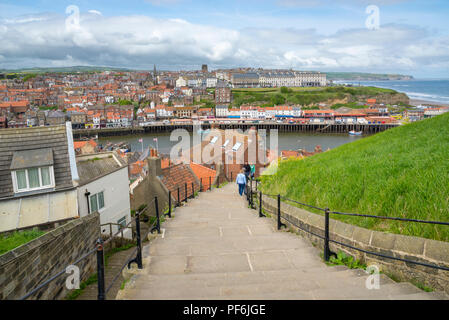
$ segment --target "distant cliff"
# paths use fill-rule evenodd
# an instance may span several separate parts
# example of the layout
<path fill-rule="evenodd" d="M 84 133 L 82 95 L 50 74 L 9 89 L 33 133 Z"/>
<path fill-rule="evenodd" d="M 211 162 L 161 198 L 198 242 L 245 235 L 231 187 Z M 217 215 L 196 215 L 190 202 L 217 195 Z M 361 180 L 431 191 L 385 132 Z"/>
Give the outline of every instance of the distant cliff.
<path fill-rule="evenodd" d="M 413 76 L 409 75 L 391 74 L 376 74 L 368 73 L 346 72 L 327 72 L 327 80 L 336 80 L 359 81 L 377 81 L 400 80 L 414 80 Z"/>

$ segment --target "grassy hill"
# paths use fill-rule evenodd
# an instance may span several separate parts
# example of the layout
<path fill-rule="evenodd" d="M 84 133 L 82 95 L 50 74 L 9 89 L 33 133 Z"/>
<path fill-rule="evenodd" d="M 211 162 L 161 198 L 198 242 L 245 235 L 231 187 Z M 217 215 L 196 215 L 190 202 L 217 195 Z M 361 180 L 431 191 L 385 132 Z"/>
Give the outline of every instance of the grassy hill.
<path fill-rule="evenodd" d="M 373 87 L 352 87 L 336 86 L 334 87 L 315 87 L 283 88 L 269 88 L 233 89 L 233 105 L 237 106 L 250 103 L 257 103 L 264 107 L 284 104 L 317 105 L 322 102 L 327 102 L 335 100 L 350 102 L 354 102 L 361 101 L 366 102 L 366 98 L 377 98 L 381 95 L 385 97 L 395 97 L 401 99 L 405 102 L 408 102 L 408 97 L 393 90 Z"/>
<path fill-rule="evenodd" d="M 328 207 L 335 211 L 413 218 L 449 222 L 449 112 L 438 117 L 402 126 L 347 144 L 326 152 L 301 160 L 292 160 L 282 161 L 276 174 L 264 177 L 262 187 L 264 192 L 284 195 L 289 198 L 324 208 Z M 449 226 L 437 226 L 407 222 L 403 222 L 332 215 L 333 218 L 357 225 L 378 230 L 417 236 L 440 240 L 449 241 Z"/>

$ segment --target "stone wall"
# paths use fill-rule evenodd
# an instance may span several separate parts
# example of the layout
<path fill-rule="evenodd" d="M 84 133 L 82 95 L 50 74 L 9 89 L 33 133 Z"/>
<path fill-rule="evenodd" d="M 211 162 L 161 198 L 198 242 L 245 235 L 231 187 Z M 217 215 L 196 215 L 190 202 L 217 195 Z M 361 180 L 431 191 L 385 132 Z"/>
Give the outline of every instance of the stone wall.
<path fill-rule="evenodd" d="M 367 229 L 330 219 L 329 229 L 330 239 L 361 249 L 393 257 L 442 266 L 449 267 L 449 243 L 422 238 L 376 231 Z M 369 254 L 330 242 L 330 250 L 336 253 L 341 250 L 367 264 L 374 264 L 379 266 L 380 270 L 394 276 L 402 281 L 415 281 L 438 290 L 443 290 L 449 293 L 449 271 L 440 270 L 401 261 L 381 257 Z M 325 241 L 311 233 L 324 237 L 324 216 L 312 213 L 281 201 L 281 211 L 282 221 L 291 229 L 308 239 L 318 247 L 323 248 Z M 263 201 L 263 208 L 272 215 L 272 218 L 277 219 L 277 200 L 264 196 Z"/>
<path fill-rule="evenodd" d="M 100 221 L 99 214 L 95 213 L 82 218 L 73 220 L 19 247 L 0 256 L 0 300 L 6 299 L 11 300 L 20 298 L 47 279 L 64 269 L 86 253 L 95 248 L 96 241 L 100 236 Z M 28 299 L 35 300 L 42 300 L 63 299 L 69 292 L 65 285 L 67 275 L 63 274 Z M 80 270 L 81 282 L 87 279 L 96 269 L 96 255 L 95 253 L 77 264 Z"/>

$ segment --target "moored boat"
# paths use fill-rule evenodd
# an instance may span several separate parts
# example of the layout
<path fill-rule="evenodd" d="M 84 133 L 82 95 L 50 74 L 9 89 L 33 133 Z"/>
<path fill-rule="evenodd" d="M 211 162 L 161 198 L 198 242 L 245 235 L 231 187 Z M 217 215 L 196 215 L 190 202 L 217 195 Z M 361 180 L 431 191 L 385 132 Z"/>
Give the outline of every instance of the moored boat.
<path fill-rule="evenodd" d="M 349 135 L 356 136 L 360 136 L 362 135 L 362 131 L 357 131 L 351 130 L 350 132 L 349 130 Z"/>

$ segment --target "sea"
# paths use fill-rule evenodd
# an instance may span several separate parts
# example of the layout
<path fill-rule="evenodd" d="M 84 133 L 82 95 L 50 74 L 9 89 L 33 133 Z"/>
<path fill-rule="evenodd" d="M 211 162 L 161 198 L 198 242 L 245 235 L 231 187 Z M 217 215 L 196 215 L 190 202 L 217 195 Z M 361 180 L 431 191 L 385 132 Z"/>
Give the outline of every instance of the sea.
<path fill-rule="evenodd" d="M 364 86 L 371 86 L 392 89 L 407 94 L 411 100 L 412 99 L 449 104 L 449 80 L 421 80 L 418 79 L 414 80 L 375 81 L 339 81 L 335 83 L 351 84 L 355 86 L 359 85 Z"/>

